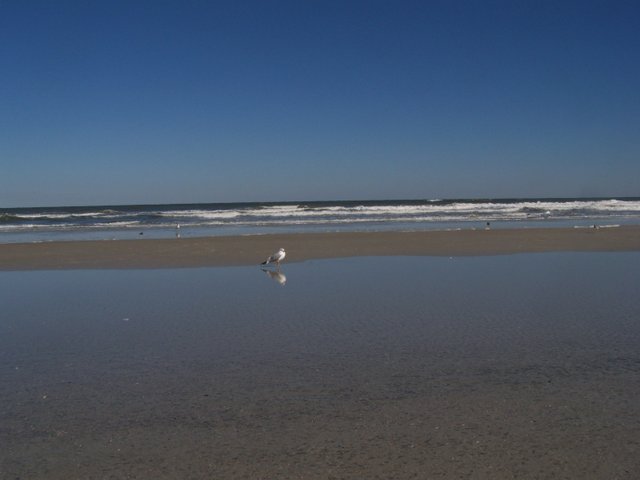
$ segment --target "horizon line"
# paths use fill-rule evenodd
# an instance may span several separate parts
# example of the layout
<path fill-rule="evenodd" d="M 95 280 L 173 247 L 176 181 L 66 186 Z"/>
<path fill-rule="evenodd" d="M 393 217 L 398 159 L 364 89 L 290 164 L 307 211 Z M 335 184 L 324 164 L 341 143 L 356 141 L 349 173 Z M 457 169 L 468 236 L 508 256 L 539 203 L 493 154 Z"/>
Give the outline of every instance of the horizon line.
<path fill-rule="evenodd" d="M 373 199 L 338 199 L 316 200 L 290 200 L 268 201 L 232 201 L 218 202 L 214 201 L 198 202 L 152 203 L 117 203 L 73 205 L 46 205 L 15 207 L 0 207 L 0 210 L 33 209 L 56 209 L 95 207 L 149 207 L 171 205 L 180 206 L 199 205 L 268 204 L 276 205 L 281 204 L 335 203 L 355 203 L 360 202 L 364 203 L 381 202 L 446 202 L 469 201 L 475 202 L 492 201 L 504 202 L 509 201 L 538 201 L 545 200 L 550 201 L 587 200 L 640 200 L 640 196 L 609 196 L 561 197 L 554 196 L 544 197 L 463 197 L 439 198 L 423 198 Z"/>

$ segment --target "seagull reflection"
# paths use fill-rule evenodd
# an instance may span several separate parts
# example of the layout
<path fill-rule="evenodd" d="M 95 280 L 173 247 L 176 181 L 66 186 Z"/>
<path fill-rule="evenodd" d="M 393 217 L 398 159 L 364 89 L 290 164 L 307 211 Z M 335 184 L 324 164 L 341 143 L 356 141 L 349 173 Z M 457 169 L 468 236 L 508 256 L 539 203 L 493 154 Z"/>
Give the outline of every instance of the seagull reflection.
<path fill-rule="evenodd" d="M 286 276 L 280 271 L 278 270 L 260 269 L 268 276 L 273 280 L 280 284 L 280 285 L 284 286 L 287 280 Z"/>

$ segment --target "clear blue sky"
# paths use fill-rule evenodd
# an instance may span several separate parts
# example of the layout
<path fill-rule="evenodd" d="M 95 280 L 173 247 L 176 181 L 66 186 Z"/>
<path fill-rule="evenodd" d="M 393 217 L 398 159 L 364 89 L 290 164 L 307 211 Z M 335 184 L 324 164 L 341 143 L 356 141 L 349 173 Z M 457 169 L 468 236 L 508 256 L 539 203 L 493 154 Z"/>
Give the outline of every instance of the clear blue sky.
<path fill-rule="evenodd" d="M 0 208 L 13 206 L 336 199 L 640 195 L 640 2 L 636 1 L 358 1 L 44 1 L 0 0 Z"/>

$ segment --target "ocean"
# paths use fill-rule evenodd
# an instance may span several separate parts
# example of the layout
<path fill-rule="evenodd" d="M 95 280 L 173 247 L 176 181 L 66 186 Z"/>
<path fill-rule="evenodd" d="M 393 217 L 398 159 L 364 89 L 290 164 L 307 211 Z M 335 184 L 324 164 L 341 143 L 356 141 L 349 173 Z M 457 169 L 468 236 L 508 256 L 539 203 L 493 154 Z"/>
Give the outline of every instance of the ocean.
<path fill-rule="evenodd" d="M 25 208 L 0 208 L 0 243 L 64 240 L 105 239 L 123 239 L 142 235 L 153 238 L 165 238 L 173 236 L 198 236 L 333 231 L 409 230 L 485 228 L 489 222 L 491 228 L 518 227 L 618 225 L 623 224 L 640 224 L 640 197 L 615 198 L 462 199 L 334 201 L 241 203 L 224 203 L 51 207 Z"/>

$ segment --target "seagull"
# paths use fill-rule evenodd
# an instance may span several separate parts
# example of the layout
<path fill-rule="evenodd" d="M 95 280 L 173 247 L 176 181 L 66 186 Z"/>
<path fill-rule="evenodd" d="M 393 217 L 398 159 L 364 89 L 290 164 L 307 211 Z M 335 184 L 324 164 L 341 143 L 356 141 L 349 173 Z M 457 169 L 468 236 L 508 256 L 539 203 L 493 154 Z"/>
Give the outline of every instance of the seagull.
<path fill-rule="evenodd" d="M 269 257 L 268 257 L 266 261 L 262 262 L 262 265 L 266 265 L 272 263 L 276 263 L 278 267 L 280 266 L 280 262 L 285 258 L 286 254 L 284 248 L 280 248 L 278 251 Z"/>

